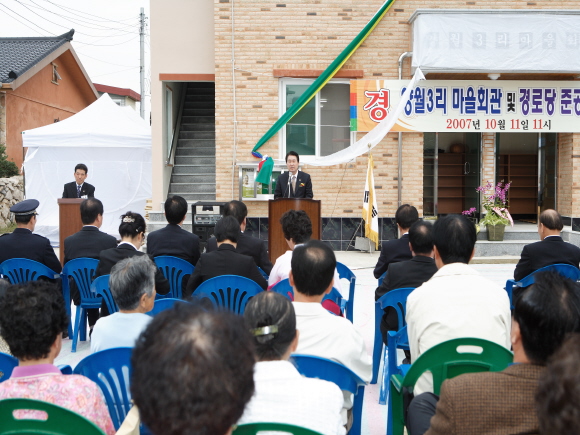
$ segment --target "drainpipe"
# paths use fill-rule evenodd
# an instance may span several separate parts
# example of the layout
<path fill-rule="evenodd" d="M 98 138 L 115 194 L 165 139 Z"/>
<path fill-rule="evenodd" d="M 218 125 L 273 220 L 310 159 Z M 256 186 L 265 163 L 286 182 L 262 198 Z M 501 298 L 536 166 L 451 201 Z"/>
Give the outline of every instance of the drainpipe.
<path fill-rule="evenodd" d="M 398 135 L 398 188 L 398 207 L 402 206 L 402 132 L 399 132 Z M 398 79 L 402 81 L 402 67 L 404 59 L 408 57 L 412 57 L 413 52 L 405 52 L 400 55 L 398 62 Z"/>

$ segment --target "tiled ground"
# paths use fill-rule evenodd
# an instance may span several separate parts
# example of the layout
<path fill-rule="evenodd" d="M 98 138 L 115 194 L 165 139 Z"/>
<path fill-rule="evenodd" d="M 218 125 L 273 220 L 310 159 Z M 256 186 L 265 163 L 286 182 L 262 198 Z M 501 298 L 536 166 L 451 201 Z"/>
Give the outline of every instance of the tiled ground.
<path fill-rule="evenodd" d="M 377 260 L 378 253 L 373 254 L 358 252 L 337 252 L 337 259 L 353 270 L 357 277 L 356 296 L 354 307 L 354 325 L 364 337 L 369 355 L 372 351 L 374 335 L 374 293 L 377 283 L 373 276 L 372 271 Z M 386 406 L 378 405 L 379 389 L 379 384 L 366 386 L 363 414 L 363 422 L 362 433 L 374 435 L 386 434 Z M 506 280 L 512 277 L 515 264 L 476 264 L 472 266 L 490 279 L 503 287 Z M 89 342 L 79 342 L 76 354 L 71 353 L 71 340 L 66 339 L 63 343 L 63 347 L 60 355 L 57 359 L 56 364 L 69 364 L 74 367 L 89 351 Z"/>

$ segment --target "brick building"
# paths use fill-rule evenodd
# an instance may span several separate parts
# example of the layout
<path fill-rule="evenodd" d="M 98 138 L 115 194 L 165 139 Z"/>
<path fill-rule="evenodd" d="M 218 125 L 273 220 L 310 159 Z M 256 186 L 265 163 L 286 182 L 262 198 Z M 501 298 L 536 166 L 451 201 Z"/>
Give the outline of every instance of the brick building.
<path fill-rule="evenodd" d="M 580 43 L 580 35 L 554 25 L 553 19 L 575 20 L 580 10 L 577 1 L 439 1 L 397 0 L 365 41 L 315 99 L 259 150 L 282 163 L 287 150 L 300 151 L 302 168 L 312 176 L 315 198 L 322 201 L 323 239 L 331 241 L 335 249 L 344 249 L 360 222 L 367 161 L 366 154 L 349 163 L 328 167 L 309 166 L 307 161 L 348 146 L 363 136 L 365 131 L 350 131 L 352 80 L 380 81 L 376 88 L 390 87 L 392 97 L 411 79 L 418 53 L 410 53 L 422 46 L 422 68 L 427 80 L 421 87 L 448 86 L 449 112 L 414 113 L 408 120 L 423 120 L 413 128 L 396 127 L 373 151 L 375 184 L 382 240 L 395 237 L 394 215 L 399 203 L 412 203 L 426 216 L 462 211 L 481 202 L 474 189 L 485 181 L 513 181 L 511 205 L 517 218 L 533 220 L 541 208 L 556 207 L 569 223 L 580 216 L 580 166 L 575 162 L 580 155 L 580 134 L 572 121 L 579 115 L 552 116 L 546 89 L 562 98 L 569 88 L 574 93 L 579 69 L 552 62 L 548 70 L 529 61 L 545 55 L 554 37 L 554 48 L 561 53 L 574 53 Z M 168 193 L 184 194 L 188 199 L 225 201 L 242 196 L 245 172 L 258 164 L 249 152 L 290 104 L 350 43 L 384 3 L 380 0 L 349 2 L 338 0 L 272 2 L 268 1 L 216 0 L 212 6 L 200 1 L 151 1 L 153 184 L 153 208 L 158 209 Z M 513 62 L 507 67 L 490 54 L 489 63 L 472 67 L 459 62 L 473 54 L 476 38 L 468 27 L 461 37 L 462 15 L 489 25 L 485 47 L 495 51 L 527 48 L 521 32 L 515 33 L 516 24 L 525 19 L 546 23 L 546 29 L 530 28 L 530 39 L 541 55 L 496 58 Z M 460 123 L 465 113 L 452 117 L 452 87 L 485 92 L 502 88 L 502 114 L 494 117 L 490 109 L 476 111 L 479 129 Z M 553 121 L 549 128 L 533 129 L 534 119 L 520 116 L 531 123 L 529 129 L 516 131 L 507 110 L 507 94 L 527 88 L 534 93 L 536 83 L 544 97 L 538 122 Z M 267 203 L 257 187 L 256 198 L 244 198 L 249 208 L 250 229 L 267 238 Z M 429 37 L 428 27 L 433 19 L 456 20 L 458 28 L 440 28 L 440 59 L 429 60 L 429 48 L 418 44 Z M 499 14 L 506 18 L 500 27 Z M 441 59 L 450 63 L 438 66 Z"/>

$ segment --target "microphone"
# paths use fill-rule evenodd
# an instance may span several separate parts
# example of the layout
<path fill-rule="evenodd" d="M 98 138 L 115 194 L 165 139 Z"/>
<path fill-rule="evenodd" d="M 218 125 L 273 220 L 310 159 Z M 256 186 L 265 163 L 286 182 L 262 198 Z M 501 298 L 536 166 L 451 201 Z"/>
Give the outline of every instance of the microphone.
<path fill-rule="evenodd" d="M 288 174 L 288 182 L 287 186 L 288 194 L 288 198 L 290 198 L 290 194 L 291 192 L 290 188 L 291 178 L 291 174 L 292 173 L 288 172 L 289 176 Z"/>

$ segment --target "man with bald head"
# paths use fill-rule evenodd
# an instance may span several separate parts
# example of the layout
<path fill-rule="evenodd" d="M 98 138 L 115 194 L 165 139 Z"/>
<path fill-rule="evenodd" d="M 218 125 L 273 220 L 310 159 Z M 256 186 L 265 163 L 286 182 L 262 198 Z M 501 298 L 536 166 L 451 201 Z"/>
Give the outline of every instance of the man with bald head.
<path fill-rule="evenodd" d="M 529 244 L 523 248 L 520 259 L 514 271 L 514 279 L 518 281 L 539 269 L 546 266 L 556 264 L 568 264 L 578 267 L 580 263 L 580 248 L 570 243 L 564 242 L 560 234 L 563 228 L 563 223 L 560 214 L 556 211 L 552 209 L 547 209 L 540 214 L 538 229 L 539 236 L 541 241 Z"/>

